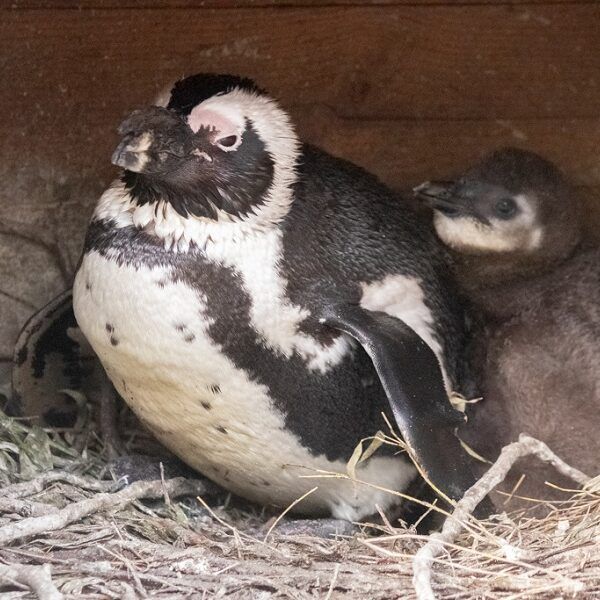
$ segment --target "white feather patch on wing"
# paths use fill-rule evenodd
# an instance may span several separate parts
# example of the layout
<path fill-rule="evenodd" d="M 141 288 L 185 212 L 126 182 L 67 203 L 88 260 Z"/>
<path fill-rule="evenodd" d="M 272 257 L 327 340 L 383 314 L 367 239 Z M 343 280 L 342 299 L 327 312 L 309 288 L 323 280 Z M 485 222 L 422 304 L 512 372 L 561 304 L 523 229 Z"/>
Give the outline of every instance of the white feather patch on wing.
<path fill-rule="evenodd" d="M 396 274 L 387 276 L 383 279 L 375 282 L 362 284 L 362 295 L 360 304 L 364 309 L 383 312 L 400 319 L 410 327 L 426 342 L 436 355 L 440 364 L 447 392 L 450 393 L 451 387 L 447 372 L 442 348 L 435 336 L 433 326 L 434 318 L 424 301 L 424 295 L 419 278 Z"/>

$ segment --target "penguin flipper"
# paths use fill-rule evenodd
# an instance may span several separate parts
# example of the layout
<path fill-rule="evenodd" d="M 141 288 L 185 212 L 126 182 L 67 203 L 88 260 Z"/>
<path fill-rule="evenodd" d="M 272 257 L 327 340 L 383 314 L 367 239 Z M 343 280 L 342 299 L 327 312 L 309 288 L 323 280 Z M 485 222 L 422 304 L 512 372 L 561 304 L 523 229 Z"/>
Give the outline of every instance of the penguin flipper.
<path fill-rule="evenodd" d="M 465 417 L 451 406 L 445 388 L 441 369 L 436 355 L 414 330 L 399 319 L 385 313 L 366 310 L 356 305 L 343 304 L 329 307 L 320 321 L 353 337 L 360 343 L 372 360 L 388 399 L 397 425 L 402 436 L 419 468 L 435 488 L 451 500 L 459 500 L 476 481 L 469 465 L 469 458 L 453 431 Z"/>
<path fill-rule="evenodd" d="M 61 391 L 65 389 L 80 390 L 85 369 L 82 360 L 93 353 L 79 330 L 73 311 L 72 292 L 69 288 L 30 317 L 18 336 L 13 357 L 12 384 L 12 398 L 6 408 L 8 413 L 29 417 L 38 417 L 40 423 L 58 426 L 71 426 L 77 415 L 77 407 L 74 400 Z"/>

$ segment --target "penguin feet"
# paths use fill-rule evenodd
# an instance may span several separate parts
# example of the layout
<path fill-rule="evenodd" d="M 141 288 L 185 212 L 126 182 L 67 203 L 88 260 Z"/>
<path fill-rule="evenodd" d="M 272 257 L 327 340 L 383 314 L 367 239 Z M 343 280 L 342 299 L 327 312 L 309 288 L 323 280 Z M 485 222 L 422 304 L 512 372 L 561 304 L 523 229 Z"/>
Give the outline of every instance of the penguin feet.
<path fill-rule="evenodd" d="M 281 535 L 292 536 L 309 536 L 327 539 L 334 538 L 341 536 L 352 536 L 360 531 L 360 527 L 353 523 L 345 520 L 332 518 L 322 518 L 318 519 L 286 519 L 277 524 L 274 531 Z"/>

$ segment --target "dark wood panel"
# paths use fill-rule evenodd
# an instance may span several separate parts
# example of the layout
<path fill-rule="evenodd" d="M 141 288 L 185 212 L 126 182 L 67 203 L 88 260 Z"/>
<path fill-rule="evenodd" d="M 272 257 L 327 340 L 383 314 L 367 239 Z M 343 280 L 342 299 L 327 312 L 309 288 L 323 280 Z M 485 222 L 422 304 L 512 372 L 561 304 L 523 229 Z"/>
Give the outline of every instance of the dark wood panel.
<path fill-rule="evenodd" d="M 431 9 L 403 8 L 240 10 L 41 11 L 6 13 L 0 24 L 3 47 L 0 70 L 5 85 L 0 86 L 0 160 L 17 166 L 26 159 L 70 170 L 105 171 L 119 121 L 132 108 L 149 102 L 166 81 L 195 70 L 218 70 L 248 73 L 272 91 L 294 115 L 306 137 L 373 170 L 394 185 L 440 175 L 461 166 L 480 153 L 499 145 L 517 142 L 543 152 L 560 162 L 582 183 L 600 184 L 600 137 L 597 80 L 600 76 L 600 6 L 544 7 L 540 11 L 486 7 L 435 8 L 436 19 L 431 19 Z M 506 53 L 494 55 L 483 40 L 501 40 L 487 30 L 503 31 Z M 514 61 L 511 43 L 518 39 L 531 61 Z M 466 59 L 485 52 L 484 68 L 474 68 Z M 466 38 L 463 30 L 486 30 L 476 38 Z M 440 40 L 439 47 L 421 43 L 426 36 Z M 576 60 L 577 48 L 589 50 L 586 59 Z M 550 80 L 542 72 L 547 64 L 554 77 Z"/>
<path fill-rule="evenodd" d="M 392 186 L 410 185 L 427 178 L 445 176 L 497 145 L 517 143 L 542 152 L 563 165 L 579 183 L 600 184 L 600 116 L 594 78 L 600 75 L 599 7 L 579 6 L 569 9 L 555 5 L 536 12 L 488 7 L 435 8 L 436 20 L 422 18 L 432 12 L 411 7 L 382 9 L 256 10 L 71 11 L 40 11 L 8 13 L 0 25 L 5 50 L 0 57 L 0 73 L 7 84 L 0 87 L 0 159 L 3 165 L 21 166 L 29 163 L 62 173 L 87 173 L 101 185 L 112 173 L 108 162 L 118 122 L 131 108 L 149 102 L 166 81 L 191 71 L 209 69 L 248 73 L 282 99 L 307 138 L 376 172 Z M 487 34 L 465 40 L 463 29 L 483 28 L 486 22 L 505 34 L 506 54 L 495 55 L 482 43 Z M 510 42 L 521 38 L 521 51 L 532 60 L 511 62 Z M 467 57 L 487 52 L 483 71 L 465 63 Z M 577 62 L 573 54 L 580 45 L 590 51 L 588 57 Z M 419 41 L 427 35 L 440 40 L 439 49 Z M 552 81 L 539 74 L 547 64 L 554 75 Z M 402 60 L 408 65 L 398 73 L 389 70 Z M 487 80 L 486 69 L 493 69 L 496 76 Z M 542 52 L 554 42 L 558 46 L 549 53 Z M 461 84 L 450 82 L 459 72 Z"/>
<path fill-rule="evenodd" d="M 290 110 L 302 138 L 356 163 L 375 173 L 391 186 L 398 188 L 409 187 L 431 178 L 443 178 L 456 173 L 491 150 L 508 145 L 523 147 L 539 152 L 561 165 L 579 185 L 600 186 L 600 119 L 530 120 L 499 121 L 495 120 L 451 121 L 380 120 L 364 121 L 340 118 L 326 109 L 309 109 L 292 105 Z M 97 110 L 86 115 L 75 125 L 65 129 L 32 125 L 25 134 L 17 124 L 7 124 L 0 139 L 0 157 L 2 164 L 22 168 L 30 163 L 36 168 L 67 174 L 83 173 L 99 182 L 99 186 L 108 182 L 117 171 L 110 164 L 110 156 L 118 141 L 116 126 L 118 121 Z M 36 196 L 34 204 L 43 203 L 43 198 Z"/>
<path fill-rule="evenodd" d="M 527 4 L 591 4 L 598 0 L 122 0 L 0 0 L 0 8 L 18 9 L 39 8 L 84 9 L 93 8 L 97 9 L 118 8 L 220 8 L 226 9 L 244 7 L 258 8 L 278 6 L 285 7 L 364 6 L 415 6 L 419 5 L 436 6 L 502 4 L 508 5 Z"/>
<path fill-rule="evenodd" d="M 4 81 L 13 82 L 0 88 L 0 107 L 9 107 L 7 118 L 30 124 L 41 98 L 45 117 L 64 127 L 79 120 L 87 110 L 103 110 L 115 116 L 123 109 L 147 100 L 167 81 L 189 72 L 208 70 L 244 72 L 280 96 L 284 103 L 327 106 L 340 116 L 358 118 L 512 119 L 517 118 L 596 117 L 600 90 L 600 3 L 592 5 L 521 7 L 494 6 L 349 8 L 198 10 L 21 11 L 4 13 L 0 26 L 3 48 L 0 64 Z"/>
<path fill-rule="evenodd" d="M 486 153 L 501 146 L 512 145 L 537 151 L 560 164 L 579 185 L 600 185 L 600 119 L 507 121 L 361 121 L 337 119 L 326 111 L 313 111 L 309 113 L 295 112 L 305 137 L 367 168 L 395 187 L 417 184 L 428 178 L 442 178 L 457 172 Z"/>

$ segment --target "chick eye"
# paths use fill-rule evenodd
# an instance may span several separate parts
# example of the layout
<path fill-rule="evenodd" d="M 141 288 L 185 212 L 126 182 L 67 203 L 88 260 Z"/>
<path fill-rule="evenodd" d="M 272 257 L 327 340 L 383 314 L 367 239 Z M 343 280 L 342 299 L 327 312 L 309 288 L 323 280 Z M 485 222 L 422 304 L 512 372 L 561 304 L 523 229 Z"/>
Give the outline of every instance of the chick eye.
<path fill-rule="evenodd" d="M 217 139 L 215 143 L 223 150 L 228 151 L 236 149 L 239 144 L 240 140 L 239 135 L 233 134 Z"/>
<path fill-rule="evenodd" d="M 515 201 L 511 198 L 506 198 L 501 200 L 500 200 L 495 204 L 494 209 L 495 215 L 500 218 L 506 220 L 510 219 L 516 214 L 517 210 L 517 205 Z"/>

